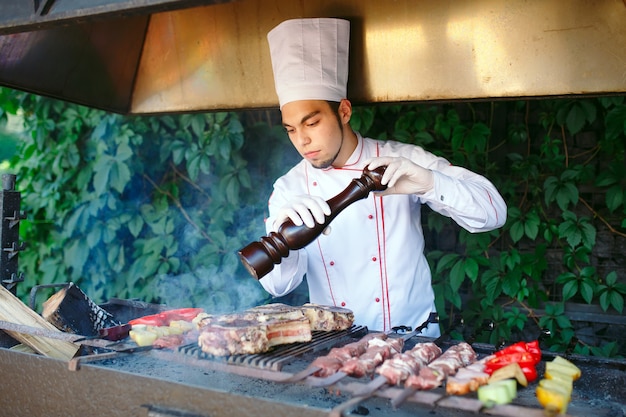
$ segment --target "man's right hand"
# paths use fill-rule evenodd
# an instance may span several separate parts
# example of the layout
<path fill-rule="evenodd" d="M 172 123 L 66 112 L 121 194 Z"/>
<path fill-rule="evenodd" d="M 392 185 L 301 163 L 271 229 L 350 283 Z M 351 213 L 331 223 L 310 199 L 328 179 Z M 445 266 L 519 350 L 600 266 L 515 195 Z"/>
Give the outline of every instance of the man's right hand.
<path fill-rule="evenodd" d="M 320 197 L 307 195 L 296 196 L 278 211 L 273 227 L 276 231 L 288 218 L 297 226 L 304 224 L 309 228 L 313 228 L 316 222 L 320 224 L 324 223 L 325 217 L 331 214 L 331 209 L 327 202 Z"/>

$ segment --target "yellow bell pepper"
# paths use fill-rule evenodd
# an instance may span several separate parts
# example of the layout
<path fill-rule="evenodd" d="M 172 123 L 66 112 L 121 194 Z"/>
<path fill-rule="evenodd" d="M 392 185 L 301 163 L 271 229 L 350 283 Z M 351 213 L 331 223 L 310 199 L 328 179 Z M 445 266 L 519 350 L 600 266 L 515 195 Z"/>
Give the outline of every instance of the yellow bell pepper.
<path fill-rule="evenodd" d="M 540 384 L 536 389 L 536 395 L 539 402 L 546 411 L 550 413 L 561 414 L 565 414 L 570 400 L 570 396 L 562 390 L 555 390 Z"/>

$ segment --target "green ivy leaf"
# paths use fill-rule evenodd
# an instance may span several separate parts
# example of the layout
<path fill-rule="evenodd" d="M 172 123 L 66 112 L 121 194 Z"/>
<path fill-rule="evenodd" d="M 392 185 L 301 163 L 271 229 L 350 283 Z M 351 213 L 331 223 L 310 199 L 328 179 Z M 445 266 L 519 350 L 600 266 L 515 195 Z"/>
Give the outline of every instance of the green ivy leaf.
<path fill-rule="evenodd" d="M 577 246 L 582 240 L 582 234 L 575 223 L 569 222 L 565 222 L 559 225 L 559 236 L 566 239 L 569 245 L 573 247 Z"/>
<path fill-rule="evenodd" d="M 470 130 L 467 134 L 465 150 L 471 152 L 477 151 L 481 153 L 485 151 L 486 147 L 491 131 L 485 124 L 479 122 L 472 125 Z"/>
<path fill-rule="evenodd" d="M 473 282 L 475 282 L 478 277 L 479 269 L 479 265 L 477 261 L 475 259 L 471 258 L 467 258 L 465 261 L 465 265 L 464 265 L 467 277 Z"/>
<path fill-rule="evenodd" d="M 101 236 L 101 231 L 100 227 L 92 227 L 89 231 L 87 235 L 87 243 L 88 247 L 92 249 L 100 242 Z"/>
<path fill-rule="evenodd" d="M 126 142 L 119 144 L 116 152 L 115 159 L 116 161 L 120 162 L 125 161 L 129 159 L 133 156 L 133 152 L 127 142 Z"/>
<path fill-rule="evenodd" d="M 195 115 L 190 116 L 190 124 L 193 134 L 198 137 L 202 137 L 203 135 L 206 124 L 204 116 L 205 115 L 199 114 Z"/>
<path fill-rule="evenodd" d="M 122 193 L 127 185 L 130 181 L 131 177 L 131 173 L 129 168 L 127 164 L 123 162 L 115 162 L 111 167 L 109 174 L 110 186 L 114 189 L 120 193 Z"/>
<path fill-rule="evenodd" d="M 500 296 L 502 290 L 501 288 L 500 277 L 497 270 L 491 270 L 483 274 L 481 278 L 484 288 L 486 292 L 486 297 L 483 299 L 486 300 L 488 305 L 492 305 L 493 300 Z"/>
<path fill-rule="evenodd" d="M 563 299 L 566 300 L 570 299 L 575 296 L 578 292 L 579 288 L 579 285 L 577 280 L 573 280 L 566 282 L 564 286 L 562 291 Z"/>
<path fill-rule="evenodd" d="M 107 261 L 114 271 L 118 272 L 122 271 L 125 265 L 125 260 L 124 247 L 117 245 L 109 245 L 107 248 Z"/>
<path fill-rule="evenodd" d="M 468 128 L 462 125 L 458 125 L 453 128 L 451 144 L 453 150 L 458 150 L 463 147 L 464 139 L 468 131 Z"/>
<path fill-rule="evenodd" d="M 539 227 L 541 223 L 539 216 L 535 212 L 531 212 L 527 217 L 527 220 L 524 225 L 524 232 L 529 239 L 535 240 L 539 232 Z"/>
<path fill-rule="evenodd" d="M 70 266 L 73 270 L 73 276 L 78 277 L 81 275 L 89 254 L 89 250 L 88 246 L 84 244 L 78 239 L 71 242 L 69 246 L 64 249 L 64 263 Z"/>
<path fill-rule="evenodd" d="M 172 159 L 173 161 L 176 165 L 180 164 L 183 160 L 185 156 L 186 150 L 186 146 L 184 142 L 179 140 L 176 140 L 172 142 L 172 143 L 169 147 L 171 151 L 172 155 Z"/>
<path fill-rule="evenodd" d="M 447 269 L 452 268 L 455 263 L 457 263 L 457 259 L 461 256 L 460 255 L 453 253 L 443 255 L 437 264 L 436 271 L 439 275 L 440 274 Z"/>
<path fill-rule="evenodd" d="M 230 158 L 232 146 L 231 148 L 231 142 L 228 140 L 221 140 L 219 143 L 219 153 L 222 159 L 225 160 L 229 160 Z"/>
<path fill-rule="evenodd" d="M 211 161 L 211 159 L 205 155 L 199 155 L 198 160 L 199 158 L 199 170 L 204 173 L 206 174 L 210 174 L 212 166 Z"/>
<path fill-rule="evenodd" d="M 144 222 L 142 217 L 138 215 L 137 216 L 133 216 L 128 223 L 128 229 L 133 237 L 137 237 L 143 228 Z"/>
<path fill-rule="evenodd" d="M 599 303 L 603 311 L 607 311 L 611 304 L 611 301 L 609 297 L 611 293 L 612 292 L 606 291 L 604 291 L 600 294 L 599 299 Z"/>
<path fill-rule="evenodd" d="M 584 300 L 589 304 L 592 302 L 593 298 L 594 290 L 594 286 L 589 283 L 585 281 L 582 281 L 580 285 L 580 292 Z"/>
<path fill-rule="evenodd" d="M 189 175 L 189 178 L 194 181 L 198 179 L 199 172 L 200 170 L 200 166 L 201 160 L 202 158 L 200 154 L 195 154 L 188 159 L 187 166 L 187 171 Z"/>
<path fill-rule="evenodd" d="M 108 185 L 110 172 L 113 162 L 111 158 L 106 155 L 102 155 L 95 164 L 94 169 L 93 185 L 96 193 L 98 195 L 104 194 L 106 192 Z"/>
<path fill-rule="evenodd" d="M 618 209 L 624 202 L 626 198 L 626 192 L 623 187 L 619 185 L 615 185 L 607 190 L 605 199 L 606 199 L 607 208 L 612 212 Z"/>
<path fill-rule="evenodd" d="M 585 247 L 589 248 L 593 248 L 595 246 L 596 238 L 596 228 L 590 222 L 586 222 L 581 225 L 581 238 L 584 243 Z"/>
<path fill-rule="evenodd" d="M 514 243 L 516 243 L 521 240 L 521 239 L 524 235 L 525 231 L 525 226 L 522 220 L 519 220 L 513 223 L 512 223 L 509 229 L 509 233 Z"/>
<path fill-rule="evenodd" d="M 464 280 L 466 275 L 463 261 L 460 260 L 454 264 L 450 271 L 450 287 L 453 292 L 458 292 Z"/>
<path fill-rule="evenodd" d="M 610 291 L 610 303 L 620 314 L 623 312 L 624 304 L 624 297 L 616 291 L 612 291 L 611 293 Z"/>
<path fill-rule="evenodd" d="M 617 282 L 617 274 L 615 271 L 611 271 L 610 274 L 609 272 L 605 278 L 605 281 L 608 286 L 614 286 Z"/>
<path fill-rule="evenodd" d="M 83 220 L 83 215 L 86 209 L 86 205 L 82 205 L 75 208 L 71 215 L 70 215 L 65 223 L 64 227 L 67 234 L 71 236 L 72 234 L 83 232 L 85 223 Z"/>
<path fill-rule="evenodd" d="M 558 324 L 561 329 L 570 329 L 573 327 L 572 326 L 571 322 L 567 316 L 563 315 L 556 316 L 556 320 Z"/>
<path fill-rule="evenodd" d="M 606 136 L 608 140 L 614 140 L 619 138 L 626 134 L 626 105 L 619 105 L 612 109 L 608 112 L 605 118 Z"/>
<path fill-rule="evenodd" d="M 517 294 L 520 287 L 521 278 L 521 274 L 519 269 L 514 269 L 503 278 L 502 283 L 502 289 L 504 293 L 510 297 L 515 298 Z"/>

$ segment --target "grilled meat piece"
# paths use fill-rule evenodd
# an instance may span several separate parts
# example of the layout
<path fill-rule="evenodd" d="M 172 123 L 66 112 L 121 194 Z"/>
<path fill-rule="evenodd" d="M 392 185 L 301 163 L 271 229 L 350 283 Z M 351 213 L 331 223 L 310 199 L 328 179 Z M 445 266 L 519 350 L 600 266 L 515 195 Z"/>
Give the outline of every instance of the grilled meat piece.
<path fill-rule="evenodd" d="M 376 369 L 376 373 L 377 373 L 383 376 L 387 379 L 387 383 L 391 385 L 398 385 L 405 381 L 409 376 L 418 372 L 422 364 L 411 355 L 406 353 L 401 353 L 399 354 L 395 354 L 392 358 L 385 360 L 381 366 Z"/>
<path fill-rule="evenodd" d="M 324 378 L 334 374 L 339 371 L 343 364 L 342 360 L 337 357 L 331 357 L 327 355 L 325 356 L 321 356 L 315 359 L 311 364 L 312 367 L 318 367 L 321 369 L 313 374 L 315 376 Z"/>
<path fill-rule="evenodd" d="M 468 368 L 460 368 L 454 376 L 449 376 L 446 380 L 446 393 L 452 395 L 464 395 L 470 392 L 474 392 L 481 386 L 487 384 L 489 377 L 489 375 L 484 372 Z"/>
<path fill-rule="evenodd" d="M 344 330 L 350 328 L 354 322 L 354 315 L 351 310 L 339 307 L 331 306 L 327 306 L 310 303 L 306 303 L 301 307 L 303 312 L 309 319 L 312 331 L 323 331 Z"/>
<path fill-rule="evenodd" d="M 404 340 L 400 338 L 389 338 L 385 339 L 373 338 L 368 343 L 368 348 L 374 346 L 388 347 L 390 351 L 390 355 L 396 354 L 402 352 L 404 345 Z"/>
<path fill-rule="evenodd" d="M 469 344 L 465 342 L 460 342 L 459 344 L 455 345 L 448 349 L 448 350 L 452 349 L 453 352 L 457 352 L 459 355 L 463 364 L 463 366 L 467 366 L 475 362 L 477 358 L 477 354 Z"/>
<path fill-rule="evenodd" d="M 343 347 L 335 347 L 330 350 L 328 356 L 337 358 L 343 362 L 351 358 L 360 356 L 361 354 L 365 353 L 366 349 L 366 343 L 359 341 L 344 345 Z"/>
<path fill-rule="evenodd" d="M 428 390 L 433 389 L 441 385 L 446 376 L 445 374 L 428 366 L 421 368 L 418 374 L 411 375 L 406 379 L 404 383 L 405 387 L 421 390 Z"/>
<path fill-rule="evenodd" d="M 384 360 L 390 357 L 391 353 L 389 346 L 370 346 L 362 355 L 357 358 L 351 358 L 344 363 L 340 370 L 348 375 L 358 378 L 373 373 L 377 367 L 384 362 Z"/>
<path fill-rule="evenodd" d="M 185 340 L 184 335 L 180 334 L 174 334 L 172 335 L 168 335 L 159 337 L 151 344 L 156 348 L 162 348 L 173 349 L 183 344 Z"/>
<path fill-rule="evenodd" d="M 404 353 L 393 354 L 392 358 L 385 360 L 381 366 L 375 371 L 379 374 L 385 377 L 389 385 L 399 385 L 406 380 L 409 376 L 417 374 L 420 369 L 436 358 L 441 354 L 441 349 L 434 343 L 429 342 L 416 344 L 412 349 Z"/>
<path fill-rule="evenodd" d="M 442 354 L 441 348 L 434 343 L 430 342 L 416 344 L 412 349 L 406 352 L 408 354 L 412 356 L 422 364 L 423 366 L 428 364 L 434 360 Z"/>
<path fill-rule="evenodd" d="M 235 322 L 204 325 L 198 337 L 198 343 L 203 352 L 216 356 L 224 356 L 240 354 L 252 354 L 266 352 L 270 347 L 267 335 L 267 324 L 259 323 L 255 320 L 240 320 Z"/>

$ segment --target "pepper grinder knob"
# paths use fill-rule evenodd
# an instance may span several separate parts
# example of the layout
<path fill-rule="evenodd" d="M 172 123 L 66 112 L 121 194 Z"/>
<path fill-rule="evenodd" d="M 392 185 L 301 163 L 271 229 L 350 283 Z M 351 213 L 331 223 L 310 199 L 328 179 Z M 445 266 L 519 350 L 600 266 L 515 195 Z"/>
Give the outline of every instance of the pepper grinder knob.
<path fill-rule="evenodd" d="M 275 264 L 279 264 L 283 258 L 288 256 L 290 251 L 303 248 L 317 238 L 330 223 L 341 211 L 354 202 L 367 197 L 370 191 L 382 191 L 386 189 L 386 185 L 380 184 L 386 167 L 382 166 L 372 170 L 365 168 L 360 178 L 354 178 L 343 191 L 327 201 L 332 213 L 325 217 L 324 223 L 316 223 L 313 228 L 309 228 L 305 225 L 296 226 L 290 219 L 281 224 L 276 232 L 271 232 L 267 235 L 241 249 L 238 253 L 242 263 L 254 278 L 260 279 L 272 270 Z"/>

